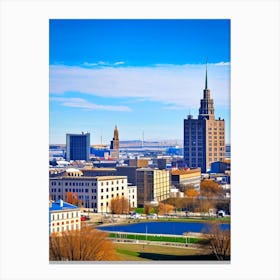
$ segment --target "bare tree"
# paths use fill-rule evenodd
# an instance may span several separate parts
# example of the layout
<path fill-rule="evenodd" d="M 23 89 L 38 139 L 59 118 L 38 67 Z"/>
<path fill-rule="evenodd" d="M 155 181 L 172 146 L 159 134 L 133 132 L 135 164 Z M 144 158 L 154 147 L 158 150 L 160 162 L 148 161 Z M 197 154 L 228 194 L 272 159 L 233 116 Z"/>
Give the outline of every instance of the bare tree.
<path fill-rule="evenodd" d="M 113 243 L 108 239 L 108 234 L 85 225 L 80 230 L 70 231 L 66 231 L 59 234 L 57 233 L 53 233 L 50 235 L 49 246 L 49 259 L 52 261 L 65 261 L 63 260 L 72 261 L 109 261 L 118 260 L 114 247 Z"/>
<path fill-rule="evenodd" d="M 129 213 L 130 208 L 129 205 L 129 200 L 124 197 L 118 198 L 120 197 L 116 197 L 116 198 L 111 199 L 110 203 L 111 207 L 111 210 L 112 214 L 125 214 Z"/>
<path fill-rule="evenodd" d="M 218 260 L 229 260 L 230 258 L 230 249 L 231 245 L 230 230 L 225 230 L 221 228 L 221 223 L 216 221 L 215 221 L 208 223 L 208 233 L 204 233 L 205 237 L 209 240 L 210 249 L 212 253 L 216 256 Z"/>

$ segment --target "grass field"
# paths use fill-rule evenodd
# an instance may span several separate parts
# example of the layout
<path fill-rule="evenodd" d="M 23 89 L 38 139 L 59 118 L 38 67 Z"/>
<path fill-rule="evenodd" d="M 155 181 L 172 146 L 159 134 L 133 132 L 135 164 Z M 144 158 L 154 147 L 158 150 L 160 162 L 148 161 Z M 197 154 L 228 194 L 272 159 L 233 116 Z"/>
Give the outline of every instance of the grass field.
<path fill-rule="evenodd" d="M 213 260 L 217 260 L 214 256 L 202 251 L 202 250 L 186 248 L 177 248 L 161 246 L 137 244 L 131 244 L 115 243 L 115 247 L 118 255 L 121 261 L 182 261 Z"/>
<path fill-rule="evenodd" d="M 146 235 L 128 234 L 123 234 L 123 238 L 127 239 L 138 240 L 156 241 L 161 242 L 170 242 L 181 243 L 186 244 L 186 237 L 177 237 L 157 235 L 150 235 L 152 234 L 145 236 Z M 202 243 L 203 241 L 203 239 L 201 238 L 191 237 L 187 237 L 187 243 Z M 116 233 L 111 233 L 108 235 L 112 238 L 118 238 L 120 234 Z"/>

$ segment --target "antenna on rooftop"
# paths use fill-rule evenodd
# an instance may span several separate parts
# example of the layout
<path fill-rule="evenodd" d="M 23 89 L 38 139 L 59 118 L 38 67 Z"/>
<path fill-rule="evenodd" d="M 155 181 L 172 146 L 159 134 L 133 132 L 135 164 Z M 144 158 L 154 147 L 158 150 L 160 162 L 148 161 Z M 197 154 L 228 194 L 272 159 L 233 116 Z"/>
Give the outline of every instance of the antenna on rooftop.
<path fill-rule="evenodd" d="M 102 128 L 101 130 L 101 146 L 102 144 Z"/>

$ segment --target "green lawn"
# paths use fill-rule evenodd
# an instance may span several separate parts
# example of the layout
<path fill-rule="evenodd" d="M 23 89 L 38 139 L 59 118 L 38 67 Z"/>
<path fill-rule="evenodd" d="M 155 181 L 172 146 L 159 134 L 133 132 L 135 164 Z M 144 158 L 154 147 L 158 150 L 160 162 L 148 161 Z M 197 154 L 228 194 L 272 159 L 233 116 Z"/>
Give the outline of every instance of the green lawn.
<path fill-rule="evenodd" d="M 173 237 L 169 236 L 153 235 L 146 235 L 148 236 L 143 235 L 125 234 L 121 234 L 121 238 L 127 239 L 138 240 L 156 241 L 161 242 L 167 242 L 186 243 L 186 237 Z M 188 237 L 187 239 L 187 243 L 200 243 L 202 239 L 203 238 Z M 110 232 L 109 237 L 114 238 L 119 238 L 120 236 L 119 234 L 115 233 L 111 233 Z"/>
<path fill-rule="evenodd" d="M 171 247 L 150 245 L 136 244 L 131 244 L 115 243 L 115 247 L 118 255 L 121 261 L 165 261 L 170 260 L 179 261 L 190 260 L 188 261 L 195 260 L 215 260 L 216 258 L 212 255 L 208 253 L 201 250 L 196 249 L 184 248 L 175 248 Z"/>

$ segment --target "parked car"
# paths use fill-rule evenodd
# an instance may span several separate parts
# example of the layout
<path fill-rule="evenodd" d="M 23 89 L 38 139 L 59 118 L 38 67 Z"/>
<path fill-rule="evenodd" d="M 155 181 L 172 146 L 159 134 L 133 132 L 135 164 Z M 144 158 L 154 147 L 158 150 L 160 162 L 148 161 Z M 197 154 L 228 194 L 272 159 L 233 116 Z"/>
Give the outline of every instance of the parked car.
<path fill-rule="evenodd" d="M 157 219 L 157 214 L 153 213 L 149 215 L 146 217 L 149 219 Z"/>
<path fill-rule="evenodd" d="M 142 216 L 141 215 L 137 213 L 133 213 L 128 217 L 134 219 L 138 219 Z"/>
<path fill-rule="evenodd" d="M 219 210 L 218 212 L 217 210 L 217 217 L 224 217 L 225 216 L 225 212 L 223 210 Z"/>

